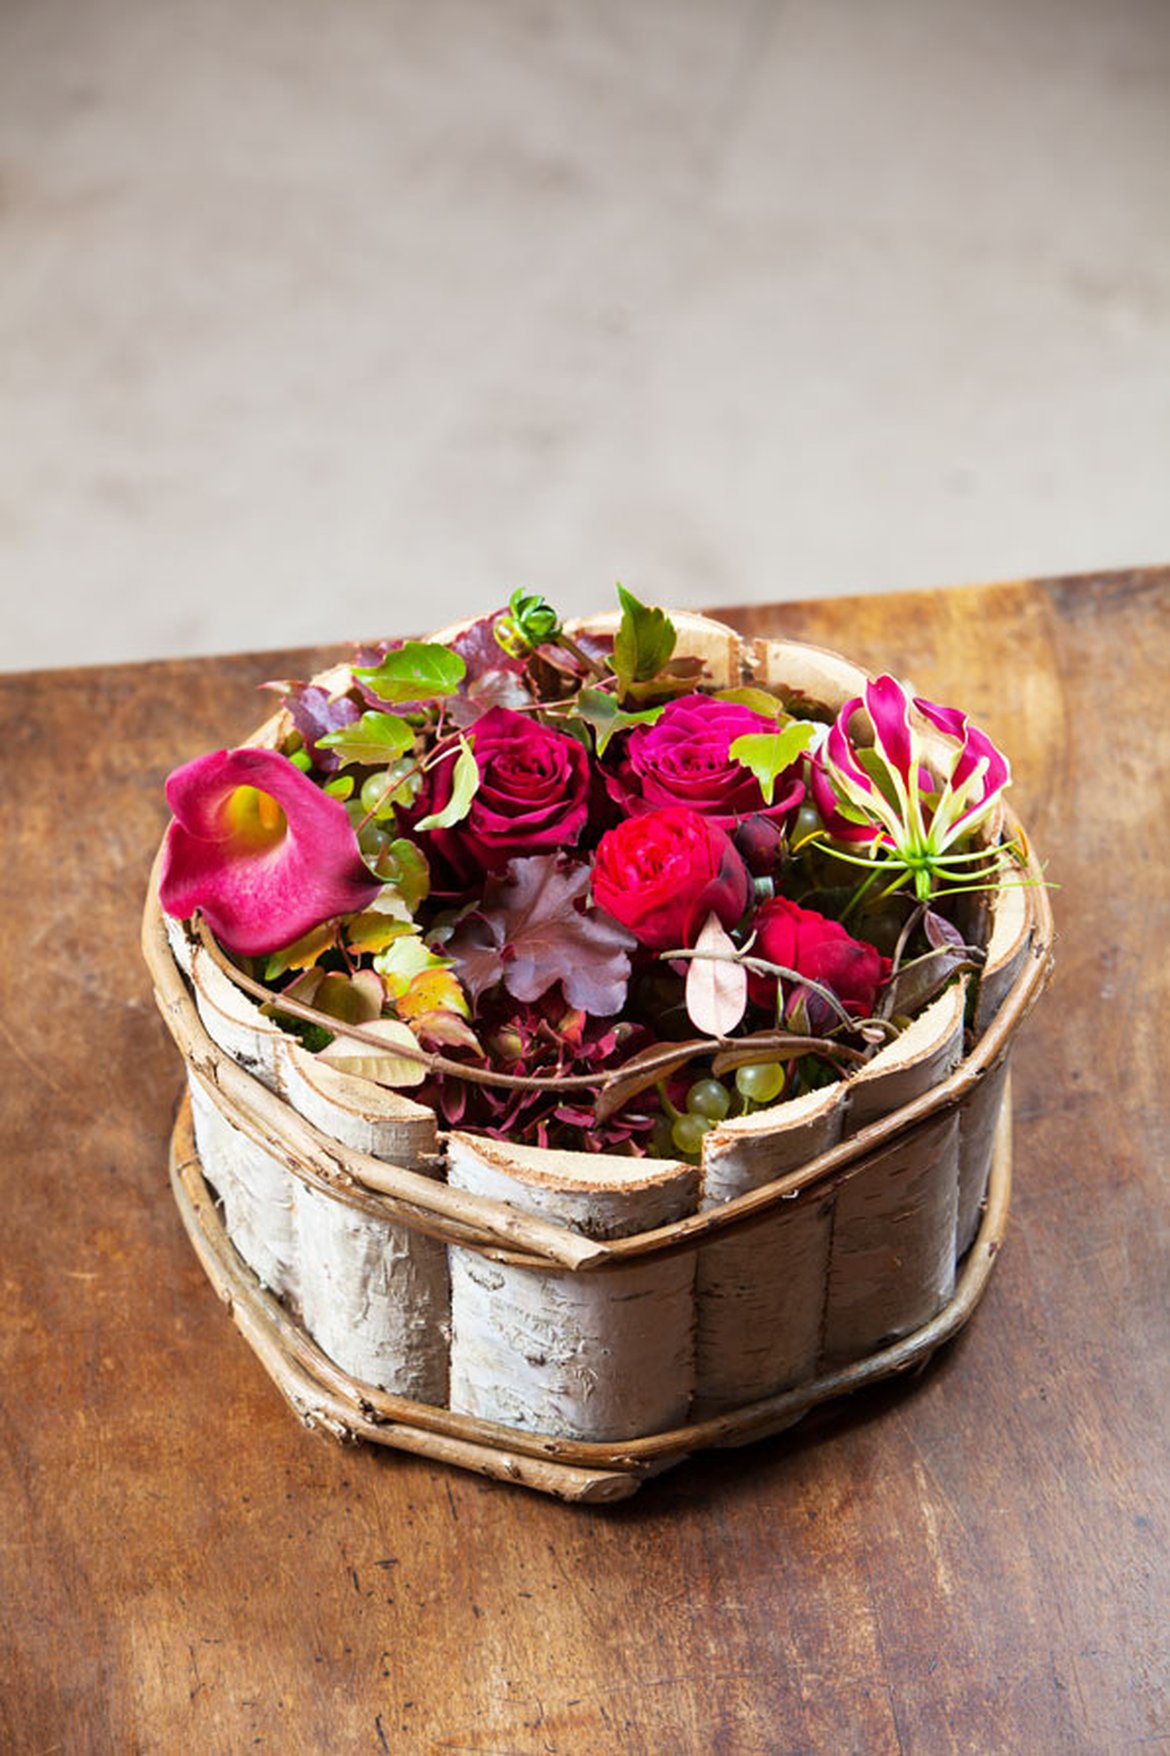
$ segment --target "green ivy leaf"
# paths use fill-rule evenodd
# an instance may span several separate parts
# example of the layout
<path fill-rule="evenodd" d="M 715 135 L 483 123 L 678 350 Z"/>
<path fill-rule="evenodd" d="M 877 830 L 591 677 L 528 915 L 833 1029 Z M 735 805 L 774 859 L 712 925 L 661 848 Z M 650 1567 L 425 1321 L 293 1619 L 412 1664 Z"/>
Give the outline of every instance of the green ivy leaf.
<path fill-rule="evenodd" d="M 368 711 L 352 724 L 325 735 L 318 740 L 319 746 L 334 750 L 343 764 L 354 763 L 370 766 L 381 766 L 413 745 L 416 734 L 408 721 L 398 716 L 376 711 Z"/>
<path fill-rule="evenodd" d="M 451 796 L 440 811 L 428 814 L 414 826 L 417 831 L 450 828 L 466 816 L 479 785 L 479 771 L 471 745 L 465 737 L 459 739 L 459 753 L 455 761 Z"/>
<path fill-rule="evenodd" d="M 440 643 L 407 641 L 401 648 L 388 652 L 376 667 L 354 667 L 354 675 L 362 679 L 370 690 L 384 700 L 391 703 L 426 701 L 443 698 L 456 692 L 466 673 L 466 664 L 458 654 Z"/>
<path fill-rule="evenodd" d="M 430 875 L 428 863 L 422 851 L 412 842 L 404 838 L 396 838 L 380 854 L 375 866 L 376 874 L 393 887 L 407 909 L 412 914 L 426 898 L 430 889 Z"/>
<path fill-rule="evenodd" d="M 609 742 L 614 735 L 638 724 L 654 724 L 664 710 L 666 702 L 645 711 L 630 713 L 621 709 L 613 695 L 598 689 L 586 688 L 581 690 L 575 706 L 576 717 L 586 722 L 594 732 L 597 756 L 603 755 Z"/>
<path fill-rule="evenodd" d="M 729 753 L 733 759 L 751 770 L 760 786 L 765 803 L 771 805 L 776 779 L 800 757 L 813 741 L 816 728 L 809 722 L 795 721 L 774 733 L 747 734 L 734 740 L 729 747 Z"/>
<path fill-rule="evenodd" d="M 714 691 L 713 699 L 744 706 L 766 718 L 778 721 L 789 717 L 781 700 L 767 691 L 751 685 Z"/>
<path fill-rule="evenodd" d="M 623 695 L 636 683 L 646 682 L 658 676 L 672 656 L 676 641 L 674 622 L 660 609 L 645 606 L 619 583 L 617 591 L 622 610 L 622 619 L 614 641 L 613 658 L 614 669 Z"/>

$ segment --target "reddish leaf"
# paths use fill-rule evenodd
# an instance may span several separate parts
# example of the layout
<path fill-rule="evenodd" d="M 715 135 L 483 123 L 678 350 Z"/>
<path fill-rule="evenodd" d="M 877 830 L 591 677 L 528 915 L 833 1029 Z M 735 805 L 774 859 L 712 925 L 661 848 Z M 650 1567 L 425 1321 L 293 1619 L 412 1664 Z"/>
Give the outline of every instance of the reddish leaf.
<path fill-rule="evenodd" d="M 559 981 L 569 1004 L 597 1017 L 616 1014 L 624 1004 L 630 971 L 630 953 L 637 944 L 632 934 L 611 919 L 584 908 L 589 886 L 589 870 L 585 865 L 562 863 L 557 855 L 541 855 L 511 862 L 502 878 L 489 881 L 483 906 L 463 922 L 445 950 L 455 961 L 461 981 L 474 999 L 501 980 L 509 993 L 523 1002 L 534 1001 Z"/>

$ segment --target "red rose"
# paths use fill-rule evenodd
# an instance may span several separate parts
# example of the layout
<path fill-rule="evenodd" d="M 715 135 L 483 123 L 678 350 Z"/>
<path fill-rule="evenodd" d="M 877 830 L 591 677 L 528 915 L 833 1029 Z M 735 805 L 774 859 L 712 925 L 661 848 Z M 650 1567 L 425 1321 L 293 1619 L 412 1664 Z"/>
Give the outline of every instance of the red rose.
<path fill-rule="evenodd" d="M 592 876 L 594 902 L 634 933 L 642 945 L 657 951 L 692 945 L 712 912 L 727 929 L 740 919 L 748 902 L 749 882 L 744 864 L 725 832 L 710 820 L 689 809 L 674 807 L 656 810 L 628 819 L 606 833 L 598 846 Z"/>
<path fill-rule="evenodd" d="M 436 850 L 454 888 L 468 888 L 487 870 L 499 870 L 513 858 L 572 847 L 579 841 L 588 819 L 591 781 L 589 755 L 579 740 L 549 729 L 527 715 L 496 706 L 475 721 L 470 733 L 481 780 L 466 817 L 451 828 L 428 831 L 423 842 L 428 855 Z M 440 811 L 451 796 L 455 754 L 432 770 L 416 804 L 414 816 Z"/>
<path fill-rule="evenodd" d="M 831 989 L 851 1015 L 864 1018 L 872 1013 L 879 987 L 888 971 L 888 961 L 870 944 L 854 939 L 841 924 L 779 896 L 763 904 L 754 917 L 755 940 L 751 949 L 752 955 L 793 970 Z M 775 1003 L 776 977 L 749 972 L 749 992 L 754 1003 L 770 1007 Z"/>
<path fill-rule="evenodd" d="M 635 814 L 659 807 L 687 806 L 728 830 L 753 812 L 780 819 L 801 801 L 804 791 L 799 760 L 777 778 L 771 805 L 766 805 L 753 771 L 729 756 L 730 745 L 741 736 L 775 731 L 775 722 L 743 705 L 696 693 L 670 702 L 655 724 L 636 727 L 628 736 L 619 768 L 606 779 L 612 795 L 626 813 Z"/>

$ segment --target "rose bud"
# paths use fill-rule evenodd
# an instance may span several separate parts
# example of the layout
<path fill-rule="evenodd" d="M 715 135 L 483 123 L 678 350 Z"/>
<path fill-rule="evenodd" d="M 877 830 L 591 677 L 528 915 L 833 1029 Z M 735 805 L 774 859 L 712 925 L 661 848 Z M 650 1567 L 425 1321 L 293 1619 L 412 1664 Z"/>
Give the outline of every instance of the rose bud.
<path fill-rule="evenodd" d="M 608 772 L 605 779 L 616 802 L 629 814 L 675 805 L 689 807 L 730 831 L 742 819 L 756 813 L 780 821 L 801 801 L 804 791 L 800 759 L 777 777 L 771 804 L 766 803 L 753 771 L 729 755 L 730 747 L 741 736 L 774 732 L 776 723 L 742 704 L 695 693 L 671 702 L 653 725 L 638 726 L 629 734 L 617 770 Z"/>
<path fill-rule="evenodd" d="M 852 1017 L 866 1017 L 872 1013 L 879 989 L 890 965 L 872 945 L 853 938 L 841 924 L 780 896 L 762 905 L 752 920 L 755 934 L 751 955 L 792 970 L 832 990 Z M 749 995 L 757 1005 L 775 1007 L 776 977 L 749 971 Z"/>
<path fill-rule="evenodd" d="M 783 820 L 757 813 L 753 813 L 741 823 L 734 833 L 734 843 L 754 877 L 773 877 L 786 860 L 787 844 Z"/>
<path fill-rule="evenodd" d="M 633 932 L 641 944 L 655 951 L 692 946 L 710 914 L 714 913 L 726 929 L 736 924 L 746 908 L 750 886 L 746 868 L 727 834 L 709 819 L 683 807 L 669 807 L 628 819 L 601 837 L 591 877 L 595 903 Z"/>

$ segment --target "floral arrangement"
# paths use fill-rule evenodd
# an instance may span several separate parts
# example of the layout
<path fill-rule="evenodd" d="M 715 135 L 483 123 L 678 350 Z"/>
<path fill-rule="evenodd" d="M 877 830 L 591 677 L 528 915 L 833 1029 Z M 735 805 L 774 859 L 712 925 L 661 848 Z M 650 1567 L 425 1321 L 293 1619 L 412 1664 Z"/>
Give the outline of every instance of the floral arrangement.
<path fill-rule="evenodd" d="M 678 658 L 672 619 L 619 587 L 621 618 L 612 637 L 571 632 L 544 598 L 523 593 L 445 642 L 408 640 L 361 650 L 326 681 L 277 683 L 290 728 L 278 748 L 247 747 L 200 756 L 172 773 L 160 895 L 169 915 L 202 918 L 207 943 L 270 1016 L 328 1062 L 413 1092 L 448 1124 L 534 1144 L 695 1159 L 712 1125 L 838 1079 L 888 1042 L 961 971 L 980 967 L 970 897 L 1004 883 L 1019 851 L 998 832 L 1008 761 L 962 712 L 923 700 L 884 675 L 832 715 L 809 704 L 806 717 L 760 687 L 716 688 L 697 659 Z"/>

